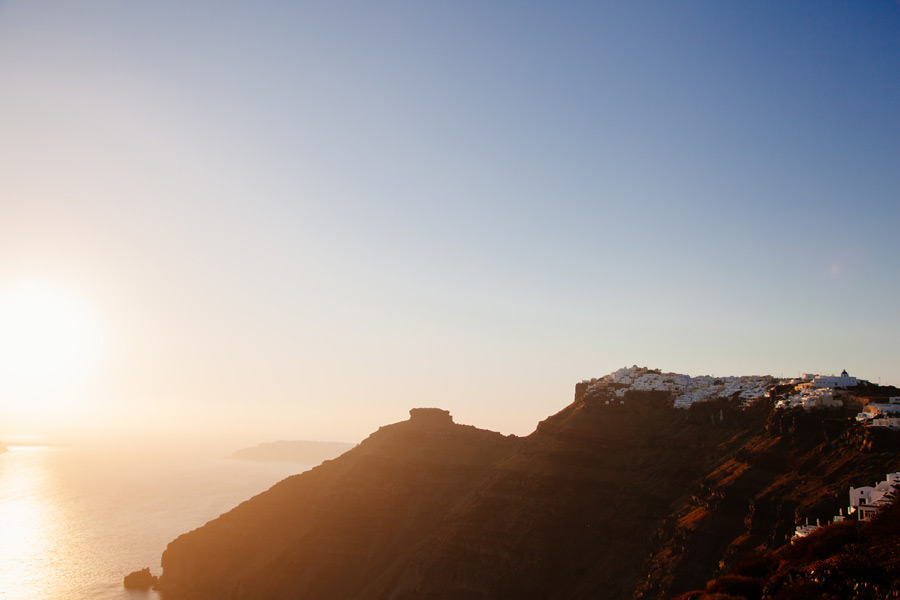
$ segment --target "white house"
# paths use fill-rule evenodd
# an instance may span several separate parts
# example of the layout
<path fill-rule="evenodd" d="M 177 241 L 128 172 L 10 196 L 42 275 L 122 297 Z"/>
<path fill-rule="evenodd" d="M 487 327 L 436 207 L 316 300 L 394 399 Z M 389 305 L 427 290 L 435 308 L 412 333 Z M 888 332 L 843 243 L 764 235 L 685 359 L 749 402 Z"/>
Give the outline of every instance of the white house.
<path fill-rule="evenodd" d="M 816 519 L 816 525 L 811 525 L 808 518 L 805 525 L 800 525 L 795 528 L 795 533 L 791 540 L 792 544 L 797 538 L 806 537 L 811 533 L 822 527 L 819 519 Z M 845 518 L 843 514 L 843 510 L 841 508 L 839 515 L 835 515 L 832 520 L 833 523 L 843 522 Z"/>
<path fill-rule="evenodd" d="M 856 416 L 856 420 L 873 426 L 883 427 L 900 428 L 900 404 L 890 404 L 870 403 L 864 407 L 863 411 Z"/>
<path fill-rule="evenodd" d="M 859 521 L 865 521 L 870 520 L 880 508 L 880 503 L 873 505 L 863 505 L 859 507 Z"/>
<path fill-rule="evenodd" d="M 874 416 L 900 416 L 900 405 L 896 404 L 870 403 L 863 408 L 863 412 L 868 413 Z"/>
<path fill-rule="evenodd" d="M 895 486 L 900 487 L 900 472 L 887 473 L 885 480 L 878 483 L 874 486 L 865 486 L 857 488 L 851 487 L 849 493 L 850 504 L 847 515 L 848 517 L 858 511 L 858 520 L 863 521 L 871 519 L 879 509 L 888 502 L 887 496 L 892 492 Z M 815 525 L 811 525 L 807 519 L 805 525 L 796 526 L 791 542 L 799 538 L 805 537 L 822 526 L 818 518 Z M 842 522 L 845 518 L 842 510 L 833 518 L 833 522 Z"/>
<path fill-rule="evenodd" d="M 793 542 L 795 539 L 805 537 L 811 533 L 819 529 L 822 526 L 817 518 L 815 525 L 811 525 L 807 518 L 806 524 L 795 527 L 795 533 L 791 541 Z"/>
<path fill-rule="evenodd" d="M 816 376 L 813 381 L 814 387 L 821 388 L 827 387 L 836 388 L 840 388 L 853 387 L 857 385 L 857 378 L 849 376 L 846 370 L 843 370 L 840 376 Z"/>
<path fill-rule="evenodd" d="M 886 496 L 892 492 L 894 486 L 900 485 L 900 472 L 888 473 L 885 480 L 878 483 L 874 486 L 865 486 L 858 488 L 851 487 L 849 493 L 850 505 L 848 509 L 849 513 L 859 510 L 859 514 L 860 520 L 866 520 L 872 516 L 886 501 Z"/>

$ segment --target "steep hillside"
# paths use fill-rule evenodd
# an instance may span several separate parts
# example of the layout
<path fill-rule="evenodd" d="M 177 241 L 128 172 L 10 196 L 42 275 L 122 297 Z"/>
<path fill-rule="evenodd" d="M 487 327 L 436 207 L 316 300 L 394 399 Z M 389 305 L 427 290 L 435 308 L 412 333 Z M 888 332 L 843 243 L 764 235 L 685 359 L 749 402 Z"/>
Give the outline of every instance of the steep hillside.
<path fill-rule="evenodd" d="M 521 439 L 452 423 L 449 413 L 435 409 L 415 409 L 410 420 L 381 428 L 352 450 L 305 473 L 288 478 L 207 525 L 173 541 L 163 555 L 163 574 L 159 583 L 168 598 L 348 598 L 370 595 L 379 581 L 407 562 L 426 533 L 433 530 L 453 501 L 494 464 L 517 447 Z"/>
<path fill-rule="evenodd" d="M 863 427 L 851 419 L 852 410 L 772 411 L 763 403 L 750 410 L 767 412 L 764 428 L 743 439 L 736 451 L 724 453 L 714 468 L 691 488 L 691 499 L 675 511 L 660 525 L 658 546 L 645 567 L 646 575 L 638 586 L 638 596 L 655 597 L 678 593 L 702 586 L 715 571 L 715 564 L 724 565 L 752 551 L 778 548 L 788 542 L 796 523 L 806 518 L 828 520 L 848 505 L 848 491 L 851 486 L 869 485 L 900 467 L 900 435 L 884 429 Z"/>
<path fill-rule="evenodd" d="M 863 429 L 844 411 L 774 411 L 770 401 L 760 401 L 743 410 L 738 399 L 696 403 L 687 410 L 673 408 L 668 392 L 628 392 L 623 401 L 607 402 L 578 392 L 575 403 L 543 422 L 525 439 L 454 424 L 445 411 L 414 409 L 411 420 L 384 427 L 353 450 L 309 472 L 288 479 L 209 524 L 172 542 L 164 555 L 161 581 L 167 599 L 392 598 L 589 598 L 666 597 L 701 587 L 735 556 L 782 545 L 798 517 L 829 517 L 846 503 L 847 488 L 898 470 L 897 440 L 892 432 Z"/>
<path fill-rule="evenodd" d="M 752 600 L 840 599 L 871 600 L 883 600 L 900 597 L 900 498 L 895 498 L 893 502 L 878 512 L 872 520 L 864 522 L 849 520 L 826 526 L 775 552 L 762 552 L 746 556 L 736 562 L 727 574 L 709 582 L 705 589 L 684 594 L 678 600 L 706 600 L 721 599 L 726 593 L 728 598 Z"/>
<path fill-rule="evenodd" d="M 630 596 L 647 555 L 655 548 L 657 525 L 688 498 L 685 482 L 697 480 L 714 467 L 718 448 L 735 438 L 723 405 L 699 407 L 689 412 L 673 408 L 667 393 L 630 393 L 623 405 L 581 400 L 541 424 L 524 442 L 521 449 L 498 465 L 473 493 L 444 519 L 431 540 L 404 574 L 404 598 L 620 598 Z"/>

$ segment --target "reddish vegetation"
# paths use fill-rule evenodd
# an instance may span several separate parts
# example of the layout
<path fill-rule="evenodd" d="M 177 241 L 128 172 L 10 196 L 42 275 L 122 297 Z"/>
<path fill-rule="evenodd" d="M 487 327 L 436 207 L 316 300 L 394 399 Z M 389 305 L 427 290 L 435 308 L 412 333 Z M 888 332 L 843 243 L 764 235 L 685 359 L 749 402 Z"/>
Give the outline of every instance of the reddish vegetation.
<path fill-rule="evenodd" d="M 777 551 L 755 554 L 735 563 L 730 573 L 708 582 L 705 590 L 686 593 L 678 600 L 710 600 L 724 597 L 749 600 L 812 599 L 844 599 L 876 600 L 900 597 L 900 497 L 868 522 L 847 521 L 827 526 Z"/>
<path fill-rule="evenodd" d="M 629 394 L 625 404 L 607 404 L 582 395 L 524 439 L 457 425 L 441 410 L 414 411 L 412 420 L 381 428 L 353 450 L 306 473 L 288 479 L 209 524 L 172 542 L 164 555 L 161 582 L 167 599 L 404 598 L 585 598 L 670 597 L 701 586 L 733 562 L 737 571 L 716 581 L 704 597 L 753 597 L 759 580 L 772 571 L 771 556 L 740 559 L 754 552 L 769 552 L 785 543 L 799 517 L 828 518 L 846 503 L 849 486 L 869 484 L 898 468 L 898 440 L 893 432 L 865 430 L 841 410 L 775 413 L 765 400 L 744 411 L 735 400 L 697 404 L 687 411 L 673 408 L 666 393 Z"/>

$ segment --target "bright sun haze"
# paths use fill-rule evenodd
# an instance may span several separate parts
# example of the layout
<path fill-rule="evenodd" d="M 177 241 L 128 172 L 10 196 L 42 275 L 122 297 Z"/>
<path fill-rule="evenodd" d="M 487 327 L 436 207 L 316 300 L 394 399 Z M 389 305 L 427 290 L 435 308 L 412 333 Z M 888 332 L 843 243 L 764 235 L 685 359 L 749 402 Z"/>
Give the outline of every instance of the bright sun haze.
<path fill-rule="evenodd" d="M 0 391 L 5 399 L 17 405 L 17 412 L 38 413 L 52 409 L 72 400 L 74 391 L 89 380 L 94 373 L 101 349 L 100 331 L 96 318 L 83 301 L 66 290 L 45 282 L 27 281 L 11 283 L 0 288 Z"/>

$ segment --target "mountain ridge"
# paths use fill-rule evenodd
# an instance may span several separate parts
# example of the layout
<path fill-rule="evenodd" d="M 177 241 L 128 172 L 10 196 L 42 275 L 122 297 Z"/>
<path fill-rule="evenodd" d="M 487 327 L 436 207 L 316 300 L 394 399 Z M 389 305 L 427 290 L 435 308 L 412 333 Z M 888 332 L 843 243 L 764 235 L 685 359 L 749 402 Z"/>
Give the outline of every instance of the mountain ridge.
<path fill-rule="evenodd" d="M 380 428 L 355 448 L 308 472 L 289 478 L 210 523 L 173 541 L 164 553 L 160 585 L 168 599 L 342 598 L 581 598 L 668 597 L 700 587 L 733 559 L 749 552 L 783 545 L 799 517 L 834 514 L 845 502 L 845 486 L 897 469 L 897 434 L 871 430 L 854 422 L 851 409 L 775 411 L 773 398 L 746 405 L 737 397 L 698 402 L 685 409 L 675 407 L 669 392 L 628 390 L 622 403 L 608 403 L 597 397 L 576 392 L 575 402 L 540 423 L 533 434 L 520 438 L 453 423 L 447 410 L 413 409 L 410 420 Z"/>

